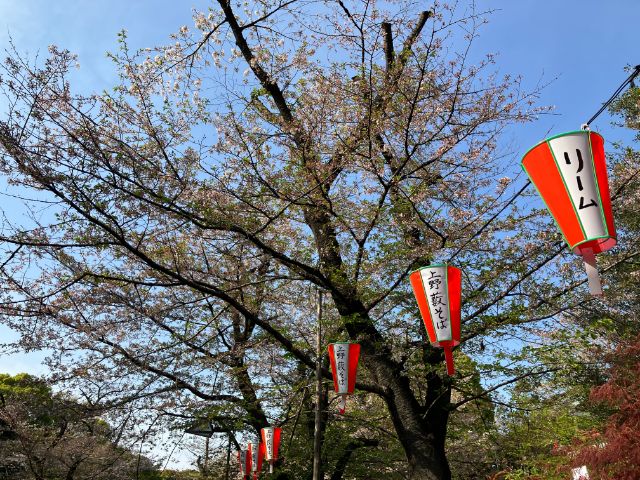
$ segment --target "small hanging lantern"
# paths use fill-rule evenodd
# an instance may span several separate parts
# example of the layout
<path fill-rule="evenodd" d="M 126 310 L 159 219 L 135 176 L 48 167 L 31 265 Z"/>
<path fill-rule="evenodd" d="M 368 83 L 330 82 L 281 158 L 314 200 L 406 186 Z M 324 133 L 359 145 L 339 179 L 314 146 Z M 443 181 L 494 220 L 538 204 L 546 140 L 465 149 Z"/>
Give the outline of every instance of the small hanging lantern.
<path fill-rule="evenodd" d="M 355 343 L 348 343 L 341 342 L 329 344 L 328 349 L 335 390 L 340 396 L 339 410 L 341 414 L 344 414 L 346 407 L 346 399 L 348 394 L 353 394 L 355 387 L 357 369 L 360 351 L 360 345 Z"/>
<path fill-rule="evenodd" d="M 249 449 L 242 449 L 237 452 L 238 459 L 239 461 L 241 474 L 243 479 L 248 479 L 251 473 L 251 454 Z"/>
<path fill-rule="evenodd" d="M 543 199 L 549 211 L 555 220 L 570 249 L 583 258 L 589 282 L 589 288 L 592 295 L 603 295 L 596 264 L 595 255 L 611 248 L 616 245 L 616 234 L 614 225 L 605 158 L 603 137 L 587 129 L 560 134 L 547 139 L 530 149 L 522 158 L 522 166 Z"/>
<path fill-rule="evenodd" d="M 460 341 L 461 276 L 461 272 L 458 268 L 441 264 L 436 264 L 423 267 L 411 273 L 410 280 L 431 344 L 444 349 L 447 371 L 448 375 L 452 376 L 455 372 L 452 350 Z"/>
<path fill-rule="evenodd" d="M 253 474 L 255 480 L 257 479 L 259 474 L 261 470 L 264 457 L 264 445 L 258 437 L 253 442 L 248 443 L 248 449 L 250 453 L 251 457 L 251 471 Z"/>
<path fill-rule="evenodd" d="M 267 427 L 261 429 L 264 454 L 264 459 L 269 462 L 269 473 L 273 473 L 273 464 L 278 458 L 278 453 L 281 437 L 281 428 L 277 427 Z"/>

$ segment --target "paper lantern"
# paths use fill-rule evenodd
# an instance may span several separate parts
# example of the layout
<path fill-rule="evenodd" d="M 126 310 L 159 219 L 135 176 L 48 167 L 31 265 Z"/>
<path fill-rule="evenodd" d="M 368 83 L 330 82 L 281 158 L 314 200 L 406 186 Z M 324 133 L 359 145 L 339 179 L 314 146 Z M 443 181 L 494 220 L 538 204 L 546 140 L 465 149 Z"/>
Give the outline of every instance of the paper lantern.
<path fill-rule="evenodd" d="M 340 413 L 344 414 L 346 407 L 346 397 L 354 392 L 360 351 L 360 344 L 340 342 L 329 344 L 328 349 L 330 362 L 333 378 L 335 391 L 340 396 L 339 409 Z"/>
<path fill-rule="evenodd" d="M 448 375 L 452 376 L 455 372 L 452 349 L 460 343 L 461 275 L 461 271 L 457 268 L 443 264 L 435 264 L 418 269 L 410 274 L 410 280 L 431 344 L 444 349 Z"/>
<path fill-rule="evenodd" d="M 269 462 L 269 472 L 273 473 L 273 464 L 278 458 L 278 453 L 281 437 L 281 428 L 277 427 L 268 427 L 261 429 L 262 440 L 264 453 L 264 459 Z"/>
<path fill-rule="evenodd" d="M 593 295 L 601 295 L 602 292 L 594 255 L 612 248 L 616 243 L 616 234 L 613 219 L 605 158 L 603 137 L 594 132 L 584 130 L 565 133 L 548 138 L 528 151 L 523 157 L 522 166 L 543 199 L 569 247 L 573 252 L 582 256 L 588 276 L 590 290 Z"/>
<path fill-rule="evenodd" d="M 248 449 L 250 453 L 251 457 L 251 471 L 254 477 L 254 480 L 258 478 L 259 473 L 261 470 L 264 457 L 264 445 L 258 437 L 253 442 L 248 443 Z"/>
<path fill-rule="evenodd" d="M 240 469 L 243 479 L 248 479 L 251 473 L 251 452 L 247 449 L 243 449 L 239 451 L 238 450 L 237 454 L 240 466 Z"/>

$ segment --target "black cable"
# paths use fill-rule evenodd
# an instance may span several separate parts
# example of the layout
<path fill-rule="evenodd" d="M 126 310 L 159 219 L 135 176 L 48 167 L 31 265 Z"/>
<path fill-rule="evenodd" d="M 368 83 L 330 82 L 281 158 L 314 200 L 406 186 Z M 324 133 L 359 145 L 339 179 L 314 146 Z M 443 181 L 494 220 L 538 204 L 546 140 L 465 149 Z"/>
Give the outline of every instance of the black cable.
<path fill-rule="evenodd" d="M 627 78 L 613 94 L 591 118 L 583 125 L 583 129 L 587 129 L 592 122 L 607 108 L 626 87 L 633 82 L 633 81 L 640 73 L 640 65 L 636 65 L 633 70 L 631 74 Z"/>

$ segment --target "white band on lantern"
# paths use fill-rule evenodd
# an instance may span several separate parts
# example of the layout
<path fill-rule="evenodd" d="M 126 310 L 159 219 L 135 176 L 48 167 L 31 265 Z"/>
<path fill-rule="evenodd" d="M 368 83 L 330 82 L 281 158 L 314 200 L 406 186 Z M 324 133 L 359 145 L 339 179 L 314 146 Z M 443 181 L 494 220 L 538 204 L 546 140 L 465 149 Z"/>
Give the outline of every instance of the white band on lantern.
<path fill-rule="evenodd" d="M 272 427 L 262 428 L 263 433 L 263 437 L 265 446 L 265 457 L 267 461 L 272 461 L 274 456 L 274 428 Z"/>
<path fill-rule="evenodd" d="M 441 265 L 423 268 L 420 272 L 422 283 L 437 341 L 450 341 L 452 338 L 452 334 L 447 277 L 447 267 Z"/>
<path fill-rule="evenodd" d="M 348 393 L 349 379 L 348 377 L 349 373 L 349 357 L 350 345 L 346 343 L 333 343 L 334 353 L 335 370 L 337 387 L 338 387 L 337 393 L 342 394 Z"/>
<path fill-rule="evenodd" d="M 253 472 L 257 472 L 258 470 L 259 454 L 260 454 L 259 450 L 260 440 L 256 439 L 254 442 L 250 443 L 251 451 L 251 471 Z"/>
<path fill-rule="evenodd" d="M 583 259 L 588 279 L 589 288 L 591 295 L 596 296 L 602 296 L 603 294 L 601 284 L 597 267 L 595 255 L 591 249 L 585 249 L 583 252 Z"/>
<path fill-rule="evenodd" d="M 582 132 L 576 132 L 547 140 L 553 153 L 560 174 L 562 178 L 584 235 L 585 239 L 593 239 L 602 237 L 608 234 L 607 224 L 602 212 L 602 206 L 591 149 L 590 136 Z"/>

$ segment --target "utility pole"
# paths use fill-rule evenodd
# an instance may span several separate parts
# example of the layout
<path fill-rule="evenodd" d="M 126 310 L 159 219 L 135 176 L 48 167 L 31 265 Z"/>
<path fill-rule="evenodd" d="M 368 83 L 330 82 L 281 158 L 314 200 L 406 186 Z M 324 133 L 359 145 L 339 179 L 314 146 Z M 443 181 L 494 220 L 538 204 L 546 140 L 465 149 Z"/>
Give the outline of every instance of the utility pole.
<path fill-rule="evenodd" d="M 229 480 L 230 476 L 230 465 L 231 445 L 231 431 L 229 431 L 228 434 L 228 441 L 227 454 L 226 465 L 225 480 Z"/>
<path fill-rule="evenodd" d="M 322 414 L 321 410 L 322 400 L 322 332 L 321 328 L 322 312 L 322 292 L 318 287 L 317 312 L 317 327 L 316 350 L 317 357 L 316 360 L 316 401 L 315 418 L 314 441 L 313 480 L 322 480 L 321 455 L 321 428 Z"/>
<path fill-rule="evenodd" d="M 210 437 L 206 437 L 205 444 L 205 449 L 204 466 L 203 471 L 204 469 L 204 473 L 205 479 L 209 477 L 208 465 L 209 455 L 209 445 Z"/>

